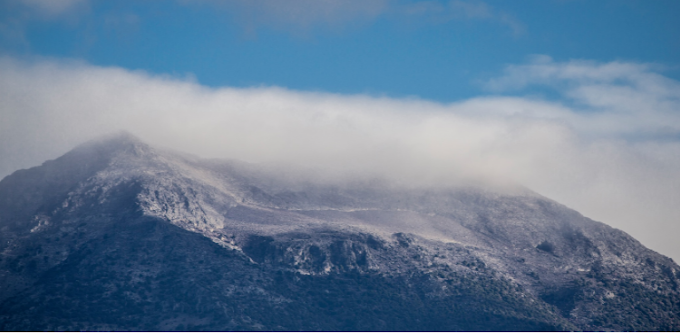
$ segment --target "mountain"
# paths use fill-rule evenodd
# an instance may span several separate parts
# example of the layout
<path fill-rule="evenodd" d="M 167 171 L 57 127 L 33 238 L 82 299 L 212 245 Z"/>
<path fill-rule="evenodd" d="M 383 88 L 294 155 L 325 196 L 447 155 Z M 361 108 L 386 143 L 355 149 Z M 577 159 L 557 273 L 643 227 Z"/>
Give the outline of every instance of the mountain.
<path fill-rule="evenodd" d="M 81 145 L 60 158 L 8 175 L 0 183 L 0 331 L 93 330 L 287 330 L 473 331 L 480 330 L 617 330 L 680 330 L 680 268 L 670 259 L 650 250 L 625 233 L 593 220 L 538 194 L 519 187 L 499 189 L 479 186 L 435 187 L 401 185 L 384 180 L 327 180 L 309 171 L 231 161 L 205 160 L 185 154 L 152 148 L 130 135 L 123 133 Z"/>

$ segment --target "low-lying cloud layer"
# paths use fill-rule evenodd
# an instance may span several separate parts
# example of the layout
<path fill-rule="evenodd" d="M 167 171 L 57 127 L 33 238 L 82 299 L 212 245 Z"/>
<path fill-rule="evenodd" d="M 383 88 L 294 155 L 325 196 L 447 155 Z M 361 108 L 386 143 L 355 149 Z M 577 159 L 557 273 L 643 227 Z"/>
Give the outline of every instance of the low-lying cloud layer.
<path fill-rule="evenodd" d="M 497 94 L 533 86 L 550 87 L 560 97 L 553 101 L 536 98 L 494 95 L 448 104 L 420 100 L 294 91 L 276 87 L 212 89 L 188 80 L 159 76 L 117 68 L 103 68 L 75 62 L 36 60 L 28 62 L 6 57 L 0 61 L 0 176 L 53 159 L 80 143 L 100 135 L 124 129 L 151 143 L 207 157 L 231 158 L 255 162 L 276 161 L 325 169 L 391 177 L 407 182 L 446 184 L 469 178 L 522 184 L 596 219 L 627 231 L 647 246 L 680 260 L 680 247 L 675 239 L 680 233 L 680 127 L 680 84 L 657 73 L 654 66 L 630 63 L 555 62 L 546 57 L 538 57 L 530 63 L 508 67 L 502 76 L 486 83 Z"/>

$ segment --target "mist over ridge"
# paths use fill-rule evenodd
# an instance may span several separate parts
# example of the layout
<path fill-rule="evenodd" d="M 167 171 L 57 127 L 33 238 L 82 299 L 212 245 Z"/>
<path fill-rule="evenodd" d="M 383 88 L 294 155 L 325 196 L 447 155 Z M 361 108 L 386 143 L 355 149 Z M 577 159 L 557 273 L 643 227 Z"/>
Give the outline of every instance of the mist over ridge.
<path fill-rule="evenodd" d="M 675 204 L 680 200 L 680 145 L 677 140 L 678 83 L 640 64 L 571 62 L 561 63 L 543 58 L 509 68 L 503 77 L 488 83 L 490 89 L 516 89 L 533 84 L 555 84 L 564 101 L 552 102 L 536 97 L 492 95 L 446 104 L 411 98 L 397 98 L 294 91 L 277 87 L 233 88 L 208 88 L 193 81 L 116 68 L 42 59 L 23 61 L 5 57 L 0 62 L 0 90 L 3 122 L 0 126 L 0 153 L 3 157 L 0 174 L 5 175 L 55 157 L 79 143 L 105 133 L 123 129 L 156 146 L 162 146 L 208 158 L 227 158 L 259 163 L 289 164 L 331 173 L 387 177 L 409 184 L 455 184 L 470 179 L 521 185 L 574 208 L 585 215 L 623 229 L 662 253 L 679 258 L 673 237 L 679 229 L 680 211 Z"/>

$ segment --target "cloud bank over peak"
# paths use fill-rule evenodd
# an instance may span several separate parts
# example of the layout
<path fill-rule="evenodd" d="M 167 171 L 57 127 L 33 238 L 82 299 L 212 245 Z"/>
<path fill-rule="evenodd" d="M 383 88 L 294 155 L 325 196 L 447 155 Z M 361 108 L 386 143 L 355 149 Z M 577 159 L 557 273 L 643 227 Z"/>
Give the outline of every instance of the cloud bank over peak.
<path fill-rule="evenodd" d="M 654 66 L 631 63 L 556 62 L 544 57 L 526 64 L 510 66 L 501 77 L 488 81 L 489 87 L 506 92 L 513 88 L 513 95 L 484 96 L 449 104 L 410 98 L 405 99 L 297 91 L 276 87 L 234 88 L 209 88 L 192 81 L 117 68 L 92 66 L 84 63 L 46 60 L 24 61 L 6 57 L 0 59 L 0 157 L 0 176 L 58 157 L 77 144 L 103 134 L 126 129 L 151 144 L 164 146 L 210 158 L 229 158 L 255 162 L 275 161 L 329 171 L 387 177 L 414 184 L 451 184 L 469 179 L 521 184 L 576 209 L 590 217 L 625 230 L 650 247 L 678 259 L 680 254 L 675 237 L 680 234 L 680 111 L 678 83 L 661 75 Z M 549 85 L 562 97 L 556 101 L 522 96 L 522 88 L 531 85 Z M 620 101 L 623 93 L 628 100 Z"/>

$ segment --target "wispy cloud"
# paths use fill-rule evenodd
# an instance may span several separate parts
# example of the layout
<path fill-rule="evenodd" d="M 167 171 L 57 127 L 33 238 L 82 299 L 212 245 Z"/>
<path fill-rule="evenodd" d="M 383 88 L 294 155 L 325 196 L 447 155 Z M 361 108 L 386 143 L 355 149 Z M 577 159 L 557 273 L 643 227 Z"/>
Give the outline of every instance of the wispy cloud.
<path fill-rule="evenodd" d="M 254 32 L 261 27 L 281 29 L 298 33 L 304 33 L 313 28 L 340 28 L 363 21 L 371 21 L 386 11 L 391 0 L 369 0 L 355 1 L 333 0 L 290 0 L 286 1 L 274 0 L 179 0 L 179 3 L 187 5 L 209 5 L 223 11 L 242 24 L 250 32 Z"/>
<path fill-rule="evenodd" d="M 66 14 L 88 4 L 90 0 L 20 0 L 16 2 L 33 11 L 38 15 L 47 18 L 51 18 Z"/>
<path fill-rule="evenodd" d="M 560 94 L 565 101 L 579 106 L 579 112 L 569 117 L 571 122 L 579 123 L 578 128 L 593 134 L 607 134 L 627 138 L 656 136 L 680 139 L 680 83 L 658 73 L 659 65 L 624 62 L 601 63 L 590 61 L 576 60 L 559 63 L 546 56 L 535 56 L 528 64 L 508 66 L 501 77 L 492 79 L 486 82 L 485 87 L 495 93 L 517 92 L 529 87 L 548 87 Z"/>
<path fill-rule="evenodd" d="M 394 11 L 408 17 L 424 20 L 431 23 L 440 24 L 456 20 L 479 20 L 499 23 L 508 27 L 514 36 L 518 36 L 524 33 L 526 29 L 522 23 L 510 14 L 494 8 L 482 1 L 472 1 L 450 0 L 448 1 L 423 1 L 405 4 L 395 4 L 393 8 Z"/>
<path fill-rule="evenodd" d="M 89 12 L 90 0 L 17 0 L 0 2 L 0 42 L 18 49 L 26 49 L 30 47 L 29 43 L 25 35 L 27 25 L 33 22 L 38 21 L 43 22 L 47 21 L 56 22 L 76 22 L 82 14 Z"/>
<path fill-rule="evenodd" d="M 222 14 L 230 21 L 240 25 L 247 36 L 256 36 L 260 29 L 272 29 L 305 37 L 320 33 L 337 32 L 364 27 L 382 18 L 398 23 L 407 22 L 416 22 L 420 25 L 433 25 L 444 24 L 455 21 L 478 21 L 507 27 L 513 36 L 521 36 L 526 29 L 525 25 L 511 15 L 478 0 L 465 1 L 461 0 L 431 1 L 375 0 L 349 1 L 339 0 L 176 0 L 176 3 L 185 6 L 206 6 Z M 50 21 L 58 24 L 66 22 L 76 27 L 73 23 L 87 21 L 89 25 L 103 24 L 105 28 L 120 27 L 124 32 L 134 28 L 144 17 L 131 12 L 95 19 L 91 10 L 92 0 L 17 0 L 6 2 L 0 2 L 0 36 L 7 45 L 12 45 L 16 48 L 31 49 L 25 34 L 26 29 L 31 23 Z"/>
<path fill-rule="evenodd" d="M 440 24 L 458 20 L 476 20 L 494 22 L 507 26 L 515 36 L 521 35 L 525 30 L 524 25 L 510 14 L 496 9 L 481 1 L 464 1 L 460 0 L 432 1 L 371 0 L 357 1 L 329 0 L 291 0 L 287 1 L 271 0 L 180 0 L 180 3 L 187 5 L 210 5 L 225 11 L 230 14 L 244 25 L 248 31 L 253 32 L 262 27 L 281 29 L 299 33 L 321 27 L 341 28 L 348 25 L 370 22 L 380 17 L 385 17 L 399 20 L 406 19 L 419 21 L 428 24 Z"/>
<path fill-rule="evenodd" d="M 275 87 L 253 88 L 209 88 L 187 80 L 155 76 L 140 72 L 59 61 L 21 61 L 5 57 L 0 62 L 0 175 L 56 157 L 81 142 L 103 133 L 126 129 L 155 145 L 163 145 L 209 157 L 226 157 L 250 161 L 278 161 L 394 178 L 405 182 L 446 184 L 469 178 L 522 184 L 593 217 L 633 234 L 647 245 L 680 259 L 676 237 L 680 232 L 680 138 L 658 133 L 678 134 L 680 108 L 678 82 L 661 75 L 654 66 L 634 63 L 555 62 L 545 56 L 527 64 L 512 66 L 499 78 L 489 81 L 490 88 L 515 90 L 532 85 L 551 85 L 567 99 L 576 99 L 582 103 L 568 103 L 518 96 L 485 96 L 447 105 L 418 99 L 397 99 L 294 91 Z M 630 140 L 632 135 L 655 134 Z"/>

